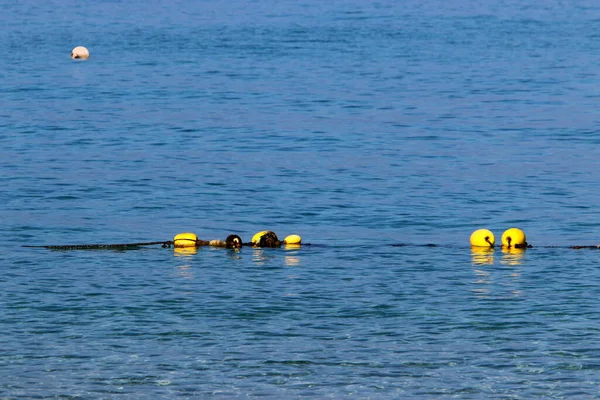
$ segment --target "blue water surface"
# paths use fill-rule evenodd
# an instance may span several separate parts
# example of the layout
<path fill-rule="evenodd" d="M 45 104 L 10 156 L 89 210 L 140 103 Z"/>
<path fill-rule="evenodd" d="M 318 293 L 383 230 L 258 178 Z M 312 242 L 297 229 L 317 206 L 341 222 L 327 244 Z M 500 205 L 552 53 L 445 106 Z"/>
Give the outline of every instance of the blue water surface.
<path fill-rule="evenodd" d="M 567 248 L 600 244 L 600 213 L 595 206 L 600 194 L 600 113 L 600 6 L 591 1 L 376 1 L 290 2 L 100 1 L 91 3 L 66 1 L 0 4 L 0 156 L 0 266 L 0 398 L 358 398 L 563 399 L 600 397 L 600 250 Z M 222 239 L 234 232 L 246 241 L 263 228 L 284 236 L 298 233 L 308 245 L 299 249 L 203 248 L 188 253 L 153 245 L 135 250 L 55 251 L 21 246 L 166 241 L 187 230 L 204 239 Z M 486 227 L 499 236 L 512 225 L 523 229 L 533 247 L 524 252 L 471 250 L 467 241 L 473 230 Z M 90 49 L 90 60 L 70 60 L 70 51 L 80 44 Z"/>

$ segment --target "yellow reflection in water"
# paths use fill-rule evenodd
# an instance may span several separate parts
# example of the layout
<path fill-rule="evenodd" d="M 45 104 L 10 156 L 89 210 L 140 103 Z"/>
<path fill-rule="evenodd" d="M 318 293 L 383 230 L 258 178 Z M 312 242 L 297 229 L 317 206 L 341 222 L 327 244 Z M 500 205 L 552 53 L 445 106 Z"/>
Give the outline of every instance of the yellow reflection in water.
<path fill-rule="evenodd" d="M 525 249 L 510 248 L 502 247 L 502 253 L 501 263 L 504 265 L 518 265 L 522 264 L 523 259 L 525 255 Z"/>
<path fill-rule="evenodd" d="M 267 261 L 276 257 L 278 258 L 280 253 L 274 249 L 268 249 L 254 248 L 252 255 L 252 261 L 256 264 L 261 265 L 265 265 Z M 298 256 L 296 251 L 286 251 L 286 255 L 284 257 L 284 262 L 286 266 L 298 266 L 301 262 L 301 258 Z M 290 247 L 285 246 L 286 250 L 292 249 L 296 249 L 296 247 L 288 248 Z"/>
<path fill-rule="evenodd" d="M 177 256 L 186 256 L 193 255 L 197 253 L 197 248 L 195 247 L 176 247 L 178 248 L 174 248 L 174 255 Z"/>
<path fill-rule="evenodd" d="M 296 266 L 300 265 L 300 258 L 296 256 L 286 256 L 285 259 L 285 265 L 288 266 Z"/>
<path fill-rule="evenodd" d="M 178 276 L 179 276 L 186 279 L 194 279 L 195 277 L 194 271 L 190 265 L 182 265 L 177 267 L 178 272 Z"/>
<path fill-rule="evenodd" d="M 294 250 L 299 250 L 301 246 L 298 244 L 287 244 L 283 246 L 287 254 L 285 257 L 285 265 L 288 266 L 296 266 L 300 265 L 300 257 L 297 256 L 298 252 Z"/>
<path fill-rule="evenodd" d="M 502 252 L 500 262 L 504 267 L 498 266 L 494 266 L 494 249 L 472 247 L 471 251 L 473 271 L 476 276 L 471 290 L 477 298 L 496 298 L 519 297 L 523 295 L 519 279 L 522 271 L 515 266 L 522 264 L 526 249 L 502 248 Z"/>
<path fill-rule="evenodd" d="M 473 246 L 472 248 L 471 246 L 472 265 L 492 265 L 494 262 L 494 249 L 492 248 Z"/>

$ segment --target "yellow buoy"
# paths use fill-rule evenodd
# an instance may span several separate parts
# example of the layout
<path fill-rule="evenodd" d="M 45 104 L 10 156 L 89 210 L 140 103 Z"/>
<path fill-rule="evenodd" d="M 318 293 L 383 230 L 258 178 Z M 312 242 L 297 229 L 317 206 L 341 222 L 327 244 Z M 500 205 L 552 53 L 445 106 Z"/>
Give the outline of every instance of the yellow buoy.
<path fill-rule="evenodd" d="M 300 236 L 295 234 L 293 234 L 288 236 L 284 239 L 283 243 L 289 245 L 297 245 L 301 244 L 301 240 L 302 240 Z"/>
<path fill-rule="evenodd" d="M 178 248 L 189 247 L 196 247 L 196 244 L 198 239 L 196 235 L 197 234 L 187 232 L 186 233 L 182 233 L 178 234 L 175 236 L 173 241 L 174 243 L 174 247 Z"/>
<path fill-rule="evenodd" d="M 471 234 L 470 238 L 470 242 L 471 246 L 486 247 L 493 247 L 495 243 L 495 239 L 494 235 L 490 230 L 486 229 L 478 229 Z"/>
<path fill-rule="evenodd" d="M 77 46 L 72 50 L 71 54 L 71 58 L 74 59 L 88 59 L 89 57 L 89 53 L 88 49 L 82 46 Z"/>
<path fill-rule="evenodd" d="M 257 232 L 252 238 L 251 242 L 253 243 L 257 243 L 263 235 L 264 235 L 270 231 L 267 230 L 262 230 L 264 231 Z"/>
<path fill-rule="evenodd" d="M 502 238 L 502 246 L 509 248 L 514 247 L 519 248 L 523 248 L 527 247 L 526 236 L 524 232 L 520 229 L 516 228 L 510 228 L 503 233 Z"/>

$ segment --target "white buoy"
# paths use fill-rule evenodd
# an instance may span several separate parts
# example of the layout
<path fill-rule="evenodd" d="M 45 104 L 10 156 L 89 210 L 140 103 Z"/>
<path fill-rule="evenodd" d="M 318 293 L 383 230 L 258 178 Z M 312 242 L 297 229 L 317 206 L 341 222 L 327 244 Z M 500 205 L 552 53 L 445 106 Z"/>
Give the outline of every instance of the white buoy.
<path fill-rule="evenodd" d="M 89 53 L 88 49 L 82 46 L 77 46 L 72 50 L 71 54 L 71 58 L 74 59 L 88 59 L 89 57 Z"/>

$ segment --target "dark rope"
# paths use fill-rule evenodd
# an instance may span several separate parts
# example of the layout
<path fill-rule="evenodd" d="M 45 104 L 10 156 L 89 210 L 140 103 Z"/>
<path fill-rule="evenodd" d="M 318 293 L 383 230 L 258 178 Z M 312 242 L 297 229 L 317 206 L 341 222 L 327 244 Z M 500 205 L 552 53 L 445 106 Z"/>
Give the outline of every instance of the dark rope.
<path fill-rule="evenodd" d="M 42 248 L 54 250 L 121 250 L 132 249 L 143 246 L 162 245 L 163 248 L 168 248 L 174 245 L 174 241 L 157 241 L 153 242 L 128 243 L 120 244 L 89 244 L 67 245 L 24 245 L 21 247 L 30 248 Z M 196 246 L 210 246 L 210 241 L 196 240 Z M 243 243 L 243 246 L 248 247 L 253 247 L 254 243 L 248 242 L 250 243 Z M 303 243 L 302 246 L 311 246 L 311 243 Z"/>
<path fill-rule="evenodd" d="M 55 250 L 82 250 L 105 249 L 129 249 L 138 247 L 156 245 L 160 244 L 164 248 L 170 247 L 174 243 L 171 241 L 157 241 L 153 242 L 128 243 L 124 244 L 91 244 L 69 245 L 25 245 L 22 247 L 31 248 L 43 248 Z"/>
<path fill-rule="evenodd" d="M 488 235 L 487 237 L 486 235 L 485 240 L 489 245 L 493 247 L 494 244 L 490 241 L 490 237 Z"/>

